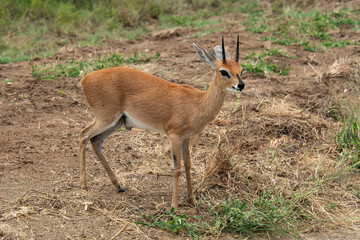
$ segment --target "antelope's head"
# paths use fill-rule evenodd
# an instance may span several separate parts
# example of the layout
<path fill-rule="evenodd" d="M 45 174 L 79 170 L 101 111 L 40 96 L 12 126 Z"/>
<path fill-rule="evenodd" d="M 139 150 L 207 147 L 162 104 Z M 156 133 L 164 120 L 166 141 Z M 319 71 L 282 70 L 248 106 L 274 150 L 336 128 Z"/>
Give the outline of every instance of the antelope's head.
<path fill-rule="evenodd" d="M 245 87 L 244 83 L 241 79 L 241 77 L 243 70 L 239 62 L 239 35 L 237 38 L 236 55 L 235 60 L 230 59 L 230 55 L 225 49 L 224 44 L 224 40 L 222 37 L 222 46 L 216 46 L 214 50 L 215 50 L 215 55 L 210 52 L 199 47 L 194 43 L 193 44 L 196 51 L 202 60 L 206 63 L 212 66 L 212 67 L 216 72 L 216 77 L 219 81 L 220 88 L 225 91 L 233 92 L 237 93 L 242 91 Z"/>

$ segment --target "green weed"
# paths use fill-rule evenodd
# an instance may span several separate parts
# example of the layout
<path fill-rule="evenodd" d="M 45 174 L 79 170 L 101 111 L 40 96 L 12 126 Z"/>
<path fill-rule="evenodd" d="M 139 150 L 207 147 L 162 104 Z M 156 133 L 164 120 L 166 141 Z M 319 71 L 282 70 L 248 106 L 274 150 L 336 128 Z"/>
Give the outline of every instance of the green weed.
<path fill-rule="evenodd" d="M 237 101 L 233 109 L 232 113 L 238 112 L 237 111 L 240 105 L 240 102 L 241 92 L 238 92 L 237 95 Z"/>
<path fill-rule="evenodd" d="M 343 114 L 341 112 L 341 108 L 339 104 L 338 103 L 335 103 L 329 107 L 329 109 L 323 114 L 327 117 L 329 117 L 337 121 L 341 121 L 343 117 Z"/>
<path fill-rule="evenodd" d="M 265 192 L 249 203 L 235 199 L 228 200 L 224 200 L 211 210 L 211 215 L 215 217 L 212 221 L 212 232 L 218 235 L 223 232 L 235 234 L 243 236 L 248 236 L 253 237 L 257 234 L 262 234 L 266 233 L 275 234 L 275 233 L 290 234 L 288 230 L 286 230 L 282 227 L 297 218 L 297 216 L 290 201 L 279 195 L 275 195 L 270 192 Z"/>
<path fill-rule="evenodd" d="M 196 217 L 188 216 L 184 214 L 180 216 L 175 215 L 174 210 L 175 212 L 175 208 L 172 208 L 171 210 L 159 215 L 160 216 L 154 217 L 148 216 L 149 219 L 150 217 L 151 222 L 149 223 L 136 222 L 139 224 L 151 227 L 158 227 L 161 229 L 166 230 L 174 234 L 178 234 L 182 232 L 186 232 L 188 236 L 192 238 L 198 238 L 201 233 L 199 228 L 198 223 L 193 223 L 192 220 L 201 219 L 200 217 Z"/>
<path fill-rule="evenodd" d="M 283 76 L 287 76 L 289 74 L 290 68 L 285 68 L 285 65 L 283 61 L 282 66 L 279 70 L 279 74 Z"/>

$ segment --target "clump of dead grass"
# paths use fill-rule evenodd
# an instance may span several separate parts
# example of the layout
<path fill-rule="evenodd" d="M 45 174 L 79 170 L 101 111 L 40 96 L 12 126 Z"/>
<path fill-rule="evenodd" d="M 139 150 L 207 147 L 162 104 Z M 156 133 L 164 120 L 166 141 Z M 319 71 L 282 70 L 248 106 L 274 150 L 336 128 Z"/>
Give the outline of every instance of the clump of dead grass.
<path fill-rule="evenodd" d="M 238 150 L 232 146 L 228 137 L 228 133 L 226 131 L 224 127 L 219 127 L 218 123 L 224 121 L 217 119 L 214 123 L 214 127 L 208 130 L 212 132 L 215 139 L 213 139 L 213 144 L 211 153 L 207 156 L 207 160 L 204 161 L 204 170 L 202 173 L 202 179 L 200 183 L 196 188 L 204 190 L 217 186 L 227 188 L 230 186 L 230 182 L 232 171 L 233 165 L 231 161 L 232 155 Z M 228 124 L 230 120 L 226 120 L 226 124 Z"/>
<path fill-rule="evenodd" d="M 16 231 L 9 225 L 5 223 L 1 223 L 0 226 L 0 238 L 3 239 L 15 239 L 16 235 Z"/>
<path fill-rule="evenodd" d="M 346 64 L 344 60 L 342 59 L 338 60 L 336 60 L 328 69 L 325 73 L 325 77 L 332 78 L 347 78 L 351 76 L 352 72 L 352 70 L 350 66 Z"/>
<path fill-rule="evenodd" d="M 317 141 L 322 140 L 324 136 L 324 132 L 322 130 L 328 128 L 326 121 L 317 116 L 311 116 L 298 108 L 297 106 L 289 102 L 285 99 L 268 104 L 263 107 L 261 113 L 261 119 L 262 117 L 260 128 L 264 131 L 265 135 L 271 138 L 280 138 L 284 135 L 286 135 L 293 139 L 302 140 L 302 142 Z"/>
<path fill-rule="evenodd" d="M 228 153 L 223 150 L 220 148 L 218 148 L 218 152 L 216 153 L 215 157 L 208 161 L 206 166 L 205 167 L 205 171 L 203 176 L 203 180 L 199 187 L 201 186 L 204 190 L 207 188 L 209 188 L 217 186 L 225 188 L 229 188 L 230 184 L 232 184 L 228 181 L 231 179 L 232 169 L 232 165 L 230 161 Z"/>
<path fill-rule="evenodd" d="M 25 239 L 26 235 L 19 229 L 15 229 L 12 225 L 5 223 L 0 223 L 0 239 L 5 240 L 13 240 L 21 238 Z"/>
<path fill-rule="evenodd" d="M 344 81 L 351 81 L 358 82 L 359 78 L 360 60 L 360 58 L 351 56 L 353 57 L 342 58 L 335 60 L 333 64 L 332 64 L 326 69 L 324 71 L 321 78 L 325 79 L 325 84 L 329 84 L 329 80 L 332 79 L 340 79 Z"/>

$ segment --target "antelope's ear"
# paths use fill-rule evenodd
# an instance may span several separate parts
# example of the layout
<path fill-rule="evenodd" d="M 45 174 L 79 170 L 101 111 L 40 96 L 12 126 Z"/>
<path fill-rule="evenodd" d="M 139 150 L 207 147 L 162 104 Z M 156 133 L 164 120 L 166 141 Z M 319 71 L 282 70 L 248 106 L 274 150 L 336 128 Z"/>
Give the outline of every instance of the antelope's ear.
<path fill-rule="evenodd" d="M 222 60 L 223 57 L 222 52 L 222 47 L 220 46 L 216 46 L 214 49 L 216 56 L 217 59 Z M 225 54 L 226 58 L 230 58 L 230 55 L 228 51 L 226 50 L 225 49 Z"/>
<path fill-rule="evenodd" d="M 203 61 L 211 66 L 213 67 L 211 68 L 215 68 L 215 63 L 217 59 L 216 58 L 212 53 L 203 49 L 199 47 L 194 43 L 193 44 L 193 45 L 196 51 L 199 56 Z"/>

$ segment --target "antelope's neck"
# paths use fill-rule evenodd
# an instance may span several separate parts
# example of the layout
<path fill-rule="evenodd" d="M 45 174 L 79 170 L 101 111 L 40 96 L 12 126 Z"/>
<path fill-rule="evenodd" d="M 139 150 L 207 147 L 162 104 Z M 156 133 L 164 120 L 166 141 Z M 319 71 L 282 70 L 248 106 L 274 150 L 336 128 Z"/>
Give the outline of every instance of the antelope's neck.
<path fill-rule="evenodd" d="M 222 91 L 218 85 L 218 83 L 216 77 L 216 72 L 210 84 L 208 89 L 204 94 L 203 100 L 202 103 L 203 111 L 202 111 L 204 119 L 205 121 L 206 119 L 207 123 L 215 119 L 215 118 L 219 112 L 222 106 L 226 96 L 226 92 Z"/>

